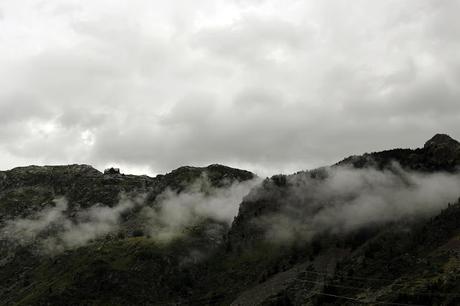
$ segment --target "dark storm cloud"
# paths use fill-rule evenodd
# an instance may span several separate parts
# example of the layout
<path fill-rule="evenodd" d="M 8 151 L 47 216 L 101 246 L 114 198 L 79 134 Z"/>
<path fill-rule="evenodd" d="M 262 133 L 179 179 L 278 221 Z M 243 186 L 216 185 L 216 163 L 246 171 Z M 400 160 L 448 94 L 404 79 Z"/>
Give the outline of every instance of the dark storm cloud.
<path fill-rule="evenodd" d="M 53 0 L 46 0 L 37 5 L 32 0 L 20 6 L 15 1 L 4 1 L 0 7 L 3 17 L 0 33 L 0 139 L 0 167 L 7 168 L 23 163 L 62 163 L 85 162 L 101 167 L 116 163 L 133 171 L 163 172 L 184 164 L 224 163 L 248 168 L 264 174 L 309 168 L 334 162 L 347 155 L 394 147 L 419 146 L 436 132 L 446 132 L 459 139 L 460 93 L 457 85 L 460 80 L 460 40 L 457 1 L 357 1 L 352 4 L 338 0 L 293 2 L 277 1 L 219 1 L 201 0 L 189 5 L 176 0 L 164 5 L 142 0 L 135 6 L 116 1 L 95 1 L 90 4 L 74 1 L 69 6 Z"/>

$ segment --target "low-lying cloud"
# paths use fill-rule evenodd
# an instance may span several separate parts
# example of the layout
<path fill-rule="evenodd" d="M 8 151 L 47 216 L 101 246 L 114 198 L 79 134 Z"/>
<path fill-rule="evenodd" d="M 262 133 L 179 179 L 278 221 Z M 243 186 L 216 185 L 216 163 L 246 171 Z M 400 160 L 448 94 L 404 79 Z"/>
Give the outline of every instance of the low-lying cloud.
<path fill-rule="evenodd" d="M 41 252 L 50 253 L 54 253 L 83 246 L 96 239 L 115 231 L 119 228 L 121 215 L 138 205 L 143 201 L 143 197 L 128 198 L 122 195 L 120 201 L 113 207 L 99 205 L 97 204 L 87 209 L 79 211 L 72 217 L 69 216 L 69 208 L 68 201 L 64 198 L 58 198 L 53 201 L 55 206 L 46 208 L 26 218 L 21 218 L 7 221 L 5 226 L 0 230 L 1 236 L 19 245 L 30 245 L 38 242 L 38 246 Z"/>
<path fill-rule="evenodd" d="M 188 228 L 199 223 L 210 219 L 225 224 L 230 225 L 234 217 L 237 215 L 239 206 L 242 200 L 259 181 L 258 179 L 251 180 L 243 182 L 233 182 L 230 186 L 218 188 L 212 186 L 206 177 L 202 177 L 194 182 L 189 188 L 179 193 L 173 190 L 168 189 L 158 196 L 155 204 L 151 207 L 147 206 L 142 211 L 147 217 L 148 222 L 146 226 L 149 235 L 162 242 L 169 241 L 184 234 Z"/>
<path fill-rule="evenodd" d="M 121 233 L 131 235 L 135 229 L 142 229 L 142 233 L 157 242 L 167 243 L 174 239 L 185 235 L 189 229 L 206 221 L 213 221 L 206 225 L 205 234 L 212 239 L 221 239 L 238 212 L 239 205 L 244 197 L 259 181 L 258 179 L 243 182 L 233 181 L 222 187 L 214 187 L 206 176 L 202 176 L 184 190 L 179 192 L 168 188 L 157 196 L 153 202 L 148 203 L 146 194 L 140 194 L 129 197 L 122 194 L 118 203 L 112 207 L 98 204 L 86 209 L 77 210 L 63 197 L 54 199 L 54 206 L 49 206 L 29 216 L 6 221 L 4 225 L 0 230 L 0 240 L 6 240 L 15 245 L 37 245 L 39 253 L 54 254 L 84 246 L 95 240 L 114 234 Z M 121 217 L 129 215 L 128 222 Z"/>
<path fill-rule="evenodd" d="M 270 197 L 280 205 L 279 209 L 258 218 L 253 221 L 266 229 L 267 239 L 273 241 L 285 241 L 299 238 L 310 239 L 319 233 L 344 233 L 361 228 L 405 219 L 410 220 L 422 217 L 428 217 L 437 214 L 450 203 L 456 202 L 460 195 L 460 175 L 456 174 L 440 173 L 427 174 L 403 170 L 399 165 L 395 164 L 389 169 L 381 171 L 372 168 L 358 169 L 347 167 L 336 167 L 326 168 L 316 173 L 316 178 L 312 176 L 312 172 L 304 172 L 291 177 L 287 177 L 287 189 L 280 193 L 270 191 Z M 254 199 L 264 196 L 263 187 L 248 197 Z"/>
<path fill-rule="evenodd" d="M 142 229 L 142 234 L 159 243 L 166 243 L 189 234 L 195 227 L 203 225 L 204 234 L 210 239 L 221 239 L 239 210 L 240 203 L 245 199 L 241 212 L 251 211 L 260 199 L 268 207 L 260 210 L 251 222 L 265 230 L 267 240 L 274 242 L 292 241 L 296 239 L 308 240 L 319 234 L 326 233 L 339 234 L 375 225 L 381 225 L 401 220 L 411 220 L 435 215 L 450 203 L 457 201 L 460 195 L 460 175 L 447 173 L 421 173 L 402 169 L 397 163 L 382 171 L 373 168 L 357 169 L 349 167 L 330 167 L 285 177 L 277 181 L 273 179 L 260 184 L 259 178 L 243 182 L 230 182 L 222 187 L 214 187 L 207 177 L 203 176 L 181 191 L 167 188 L 150 203 L 146 194 L 130 197 L 121 195 L 119 203 L 112 207 L 100 205 L 95 205 L 87 209 L 74 211 L 65 198 L 54 199 L 55 205 L 44 209 L 30 216 L 7 221 L 0 230 L 0 237 L 19 245 L 38 245 L 41 252 L 52 254 L 86 245 L 92 241 L 117 233 L 133 234 L 133 230 Z M 122 217 L 129 215 L 128 219 Z"/>

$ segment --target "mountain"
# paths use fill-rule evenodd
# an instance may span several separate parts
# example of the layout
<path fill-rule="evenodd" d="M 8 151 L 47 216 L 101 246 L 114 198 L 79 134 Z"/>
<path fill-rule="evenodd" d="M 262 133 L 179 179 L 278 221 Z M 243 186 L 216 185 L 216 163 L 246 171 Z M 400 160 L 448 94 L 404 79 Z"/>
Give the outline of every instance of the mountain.
<path fill-rule="evenodd" d="M 113 169 L 103 173 L 87 165 L 22 167 L 0 172 L 0 297 L 3 305 L 345 305 L 368 304 L 405 305 L 460 305 L 460 281 L 457 275 L 460 269 L 460 175 L 460 143 L 446 135 L 437 134 L 418 149 L 396 149 L 349 157 L 332 166 L 286 175 L 278 175 L 262 180 L 251 172 L 218 165 L 203 167 L 181 167 L 167 174 L 154 177 L 125 175 Z"/>
<path fill-rule="evenodd" d="M 191 197 L 198 192 L 188 189 L 198 187 L 202 193 L 228 188 L 231 184 L 255 179 L 253 173 L 220 165 L 211 165 L 207 167 L 181 167 L 167 174 L 154 177 L 127 175 L 116 173 L 104 174 L 88 165 L 71 165 L 67 166 L 21 167 L 0 173 L 0 278 L 0 299 L 3 305 L 80 305 L 108 303 L 116 305 L 150 303 L 176 296 L 176 292 L 185 293 L 191 281 L 187 266 L 203 253 L 214 253 L 229 227 L 224 221 L 201 217 L 193 224 L 187 224 L 178 230 L 187 231 L 186 235 L 179 235 L 167 245 L 150 237 L 150 233 L 145 232 L 145 218 L 155 212 L 156 198 L 166 194 L 186 194 Z M 122 206 L 133 196 L 133 202 L 142 194 L 142 206 Z M 140 210 L 149 208 L 148 212 L 141 215 Z M 64 196 L 66 203 L 57 202 Z M 48 251 L 51 242 L 54 247 Z"/>
<path fill-rule="evenodd" d="M 363 156 L 351 156 L 338 163 L 337 165 L 343 165 L 350 164 L 358 168 L 373 166 L 381 169 L 389 165 L 390 162 L 396 161 L 404 167 L 413 170 L 429 172 L 441 171 L 456 172 L 460 163 L 460 143 L 449 136 L 444 134 L 437 134 L 426 142 L 424 146 L 415 150 L 407 149 L 396 149 L 361 155 Z"/>

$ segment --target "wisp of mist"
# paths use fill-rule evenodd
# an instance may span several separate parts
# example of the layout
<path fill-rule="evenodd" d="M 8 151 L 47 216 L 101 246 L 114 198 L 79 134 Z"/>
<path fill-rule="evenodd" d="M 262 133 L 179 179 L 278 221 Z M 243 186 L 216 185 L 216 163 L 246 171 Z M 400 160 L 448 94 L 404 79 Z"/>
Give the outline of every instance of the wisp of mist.
<path fill-rule="evenodd" d="M 322 169 L 320 177 L 312 176 L 310 171 L 287 177 L 286 190 L 280 195 L 270 193 L 271 200 L 278 203 L 279 209 L 255 219 L 254 222 L 266 230 L 266 236 L 269 241 L 291 241 L 295 239 L 310 239 L 320 233 L 344 233 L 364 227 L 402 220 L 412 220 L 432 216 L 438 213 L 450 203 L 457 201 L 460 195 L 460 175 L 448 173 L 422 173 L 404 170 L 397 164 L 393 164 L 390 168 L 382 170 L 371 168 L 358 169 L 344 166 L 332 167 Z M 255 188 L 247 198 L 256 201 L 266 196 L 264 188 Z"/>

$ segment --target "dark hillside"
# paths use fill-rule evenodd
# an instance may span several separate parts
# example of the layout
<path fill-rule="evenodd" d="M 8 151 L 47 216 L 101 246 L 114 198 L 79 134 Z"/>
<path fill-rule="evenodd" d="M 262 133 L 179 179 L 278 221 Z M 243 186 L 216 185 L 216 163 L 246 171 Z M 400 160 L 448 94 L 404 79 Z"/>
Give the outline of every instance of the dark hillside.
<path fill-rule="evenodd" d="M 398 149 L 349 157 L 332 166 L 288 175 L 276 175 L 257 184 L 247 185 L 256 176 L 250 172 L 217 165 L 205 167 L 181 167 L 167 174 L 154 177 L 126 175 L 116 172 L 102 173 L 87 165 L 26 167 L 0 172 L 0 299 L 3 305 L 357 305 L 456 305 L 460 304 L 460 282 L 457 276 L 460 269 L 460 179 L 457 171 L 460 164 L 460 144 L 446 135 L 436 135 L 420 149 Z M 240 210 L 227 212 L 227 205 L 237 198 Z M 208 209 L 215 204 L 218 210 Z"/>

